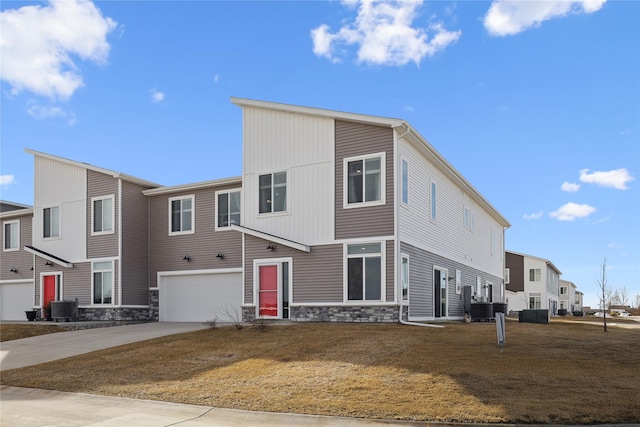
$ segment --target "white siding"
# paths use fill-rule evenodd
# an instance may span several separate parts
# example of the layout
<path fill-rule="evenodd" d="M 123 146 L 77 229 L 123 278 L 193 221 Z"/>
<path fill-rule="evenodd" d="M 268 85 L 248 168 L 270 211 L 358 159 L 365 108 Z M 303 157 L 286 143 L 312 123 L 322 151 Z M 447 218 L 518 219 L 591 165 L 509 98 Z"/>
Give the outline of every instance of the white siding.
<path fill-rule="evenodd" d="M 524 285 L 526 300 L 528 309 L 529 296 L 532 292 L 541 295 L 541 309 L 550 309 L 549 304 L 549 299 L 550 295 L 548 295 L 546 287 L 547 279 L 547 265 L 545 261 L 538 259 L 524 256 L 523 260 L 524 270 Z M 540 281 L 529 281 L 530 276 L 529 269 L 540 269 Z"/>
<path fill-rule="evenodd" d="M 76 262 L 86 259 L 86 200 L 87 188 L 86 169 L 41 157 L 35 155 L 34 212 L 32 243 L 35 247 L 44 251 L 71 262 Z M 60 238 L 43 239 L 43 208 L 59 206 L 60 226 Z"/>
<path fill-rule="evenodd" d="M 242 222 L 244 226 L 310 245 L 332 242 L 334 230 L 334 125 L 332 119 L 246 107 L 244 107 L 244 145 Z M 287 212 L 258 215 L 258 175 L 266 173 L 278 172 L 287 170 Z"/>
<path fill-rule="evenodd" d="M 498 277 L 503 277 L 502 237 L 503 227 L 476 203 L 459 187 L 412 145 L 402 139 L 399 144 L 400 156 L 396 163 L 399 171 L 402 159 L 408 161 L 409 177 L 409 203 L 399 207 L 399 234 L 400 240 L 422 249 L 458 262 Z M 431 221 L 431 181 L 436 182 L 437 190 L 436 202 L 437 210 L 436 222 Z M 473 232 L 464 227 L 464 210 L 466 206 L 473 214 Z M 491 254 L 491 229 L 495 230 L 495 252 Z M 400 181 L 397 189 L 400 191 Z"/>

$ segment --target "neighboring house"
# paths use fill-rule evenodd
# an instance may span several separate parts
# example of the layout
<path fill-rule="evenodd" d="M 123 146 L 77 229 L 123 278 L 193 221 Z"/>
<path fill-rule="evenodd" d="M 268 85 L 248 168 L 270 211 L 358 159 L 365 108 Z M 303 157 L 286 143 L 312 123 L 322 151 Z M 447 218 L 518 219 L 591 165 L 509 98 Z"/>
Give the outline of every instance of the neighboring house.
<path fill-rule="evenodd" d="M 33 272 L 34 258 L 32 254 L 24 250 L 24 246 L 32 245 L 32 227 L 33 209 L 28 206 L 4 201 L 0 201 L 0 220 L 2 224 L 0 235 L 2 242 L 2 251 L 0 255 L 0 321 L 11 320 L 26 320 L 25 311 L 30 310 L 34 307 L 34 287 Z"/>
<path fill-rule="evenodd" d="M 576 290 L 575 294 L 574 303 L 574 311 L 584 311 L 583 301 L 584 293 L 580 291 Z"/>
<path fill-rule="evenodd" d="M 34 256 L 34 307 L 42 307 L 54 300 L 77 300 L 81 319 L 149 319 L 148 250 L 148 201 L 141 191 L 158 185 L 125 174 L 27 149 L 34 157 L 34 198 L 32 242 L 23 248 Z"/>
<path fill-rule="evenodd" d="M 463 319 L 463 286 L 471 286 L 476 299 L 505 302 L 504 271 L 504 232 L 511 224 L 409 124 L 403 120 L 236 98 L 231 99 L 243 112 L 243 160 L 241 177 L 165 187 L 136 178 L 82 163 L 28 150 L 35 158 L 35 185 L 32 240 L 21 245 L 32 256 L 33 306 L 38 308 L 52 299 L 78 299 L 82 319 L 154 319 L 163 321 L 250 320 L 258 317 L 299 321 L 380 322 Z"/>
<path fill-rule="evenodd" d="M 558 297 L 559 305 L 559 309 L 567 310 L 567 313 L 570 314 L 575 310 L 576 304 L 575 304 L 577 288 L 575 284 L 572 282 L 560 279 L 559 282 L 559 292 Z"/>
<path fill-rule="evenodd" d="M 561 272 L 551 261 L 533 256 L 510 251 L 505 251 L 505 278 L 508 297 L 508 311 L 520 311 L 526 309 L 548 309 L 551 315 L 557 314 L 559 299 L 559 283 Z"/>

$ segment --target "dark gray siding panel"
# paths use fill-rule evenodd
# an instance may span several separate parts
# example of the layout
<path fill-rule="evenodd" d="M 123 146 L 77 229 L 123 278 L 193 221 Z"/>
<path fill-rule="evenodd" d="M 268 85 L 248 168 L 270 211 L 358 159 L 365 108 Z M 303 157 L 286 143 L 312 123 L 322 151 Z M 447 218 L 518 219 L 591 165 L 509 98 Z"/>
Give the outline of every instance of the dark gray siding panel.
<path fill-rule="evenodd" d="M 108 175 L 97 172 L 91 170 L 87 170 L 87 216 L 86 220 L 87 228 L 87 258 L 113 257 L 118 256 L 118 235 L 119 231 L 118 216 L 118 197 L 118 179 L 112 177 Z M 109 196 L 114 194 L 114 233 L 101 235 L 92 236 L 92 203 L 91 198 L 96 197 Z"/>
<path fill-rule="evenodd" d="M 121 228 L 122 232 L 122 257 L 121 261 L 122 269 L 122 305 L 148 305 L 149 301 L 148 283 L 149 265 L 148 224 L 148 207 L 149 199 L 141 193 L 146 187 L 124 181 L 122 181 L 122 195 L 123 207 Z"/>
<path fill-rule="evenodd" d="M 505 286 L 508 290 L 516 292 L 524 292 L 524 282 L 525 278 L 524 265 L 524 258 L 522 255 L 514 254 L 509 252 L 505 252 L 505 268 L 509 268 L 509 278 L 510 282 Z"/>
<path fill-rule="evenodd" d="M 17 280 L 30 279 L 34 277 L 31 268 L 33 265 L 33 255 L 23 250 L 24 246 L 32 246 L 32 222 L 33 216 L 30 214 L 24 216 L 7 218 L 0 220 L 0 280 Z M 20 249 L 16 251 L 3 251 L 4 243 L 4 228 L 3 223 L 9 221 L 19 221 L 20 238 L 19 247 Z M 18 273 L 10 272 L 11 268 L 17 269 Z"/>
<path fill-rule="evenodd" d="M 390 235 L 394 235 L 394 220 L 393 149 L 393 132 L 391 128 L 339 121 L 335 121 L 335 165 L 336 169 L 335 190 L 335 238 L 340 239 Z M 386 182 L 385 205 L 350 209 L 343 209 L 344 199 L 344 190 L 343 159 L 351 157 L 375 153 L 386 152 L 386 167 L 385 172 Z"/>
<path fill-rule="evenodd" d="M 410 256 L 409 309 L 410 317 L 434 317 L 433 284 L 433 267 L 435 266 L 447 269 L 449 277 L 455 278 L 456 270 L 461 270 L 461 286 L 476 286 L 477 277 L 480 276 L 483 285 L 486 281 L 493 282 L 493 301 L 499 301 L 501 278 L 494 276 L 446 258 L 417 248 L 406 243 L 401 242 L 401 252 Z M 462 298 L 462 294 L 456 294 L 455 280 L 450 280 L 447 288 L 448 304 L 448 317 L 460 317 L 464 315 L 464 310 Z"/>
<path fill-rule="evenodd" d="M 150 286 L 157 286 L 157 272 L 162 271 L 175 271 L 226 268 L 242 268 L 242 234 L 231 230 L 215 231 L 215 191 L 236 189 L 237 185 L 224 187 L 202 189 L 191 191 L 177 192 L 170 195 L 160 195 L 149 197 L 149 215 L 150 219 L 149 228 L 150 260 L 149 282 Z M 171 197 L 191 195 L 195 194 L 195 233 L 191 234 L 169 236 L 168 229 L 168 201 Z M 183 260 L 185 255 L 191 256 L 191 263 Z M 216 258 L 217 253 L 225 254 L 223 260 Z"/>

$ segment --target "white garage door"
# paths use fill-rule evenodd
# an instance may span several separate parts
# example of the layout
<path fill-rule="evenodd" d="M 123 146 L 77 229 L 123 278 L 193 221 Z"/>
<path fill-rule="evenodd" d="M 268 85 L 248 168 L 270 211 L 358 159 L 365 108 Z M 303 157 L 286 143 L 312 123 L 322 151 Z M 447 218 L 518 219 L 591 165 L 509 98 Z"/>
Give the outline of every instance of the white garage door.
<path fill-rule="evenodd" d="M 33 282 L 21 282 L 13 283 L 9 282 L 0 284 L 0 320 L 5 321 L 19 320 L 23 321 L 27 321 L 25 311 L 33 309 Z"/>
<path fill-rule="evenodd" d="M 159 320 L 177 322 L 204 322 L 215 318 L 219 321 L 228 322 L 241 319 L 242 285 L 242 274 L 235 273 L 214 273 L 174 275 L 160 276 L 159 289 Z"/>

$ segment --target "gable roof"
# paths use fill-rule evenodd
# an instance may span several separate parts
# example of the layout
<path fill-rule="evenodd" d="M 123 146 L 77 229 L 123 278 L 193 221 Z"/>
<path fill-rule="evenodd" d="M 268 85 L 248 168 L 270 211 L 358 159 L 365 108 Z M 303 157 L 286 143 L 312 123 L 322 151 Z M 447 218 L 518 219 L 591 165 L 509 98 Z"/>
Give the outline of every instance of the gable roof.
<path fill-rule="evenodd" d="M 520 253 L 508 250 L 505 250 L 505 254 L 509 253 L 510 254 L 518 255 L 520 256 L 538 260 L 544 262 L 560 275 L 563 273 L 550 261 L 550 260 L 530 255 L 522 253 Z"/>
<path fill-rule="evenodd" d="M 129 175 L 115 171 L 95 166 L 84 162 L 80 162 L 45 153 L 27 148 L 24 151 L 37 157 L 40 157 L 60 162 L 105 174 L 125 181 L 150 187 L 157 187 L 161 185 L 148 181 Z"/>
<path fill-rule="evenodd" d="M 505 228 L 509 228 L 511 224 L 507 220 L 470 182 L 456 169 L 414 128 L 406 121 L 402 119 L 368 115 L 301 106 L 241 98 L 231 97 L 231 102 L 241 107 L 250 107 L 322 117 L 338 120 L 389 127 L 397 131 L 399 135 L 398 140 L 404 138 L 411 143 L 419 150 L 442 172 L 450 179 L 464 190 L 477 203 L 482 207 Z"/>

